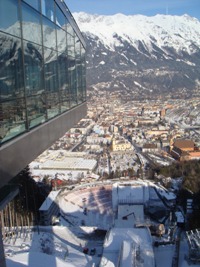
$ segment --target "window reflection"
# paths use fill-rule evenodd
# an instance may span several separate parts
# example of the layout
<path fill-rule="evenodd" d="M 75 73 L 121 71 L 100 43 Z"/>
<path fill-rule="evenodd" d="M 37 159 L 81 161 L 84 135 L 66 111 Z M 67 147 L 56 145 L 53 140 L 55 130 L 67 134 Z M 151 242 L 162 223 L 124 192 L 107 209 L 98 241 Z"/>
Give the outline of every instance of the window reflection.
<path fill-rule="evenodd" d="M 15 0 L 0 0 L 0 30 L 1 30 L 10 34 L 20 37 L 20 30 L 19 13 L 17 3 Z M 9 17 L 8 15 L 9 13 Z"/>
<path fill-rule="evenodd" d="M 69 84 L 67 68 L 67 54 L 59 54 L 58 57 L 58 73 L 60 97 L 61 108 L 61 112 L 68 110 L 70 107 L 70 101 Z"/>
<path fill-rule="evenodd" d="M 40 11 L 40 0 L 23 0 L 37 10 Z"/>
<path fill-rule="evenodd" d="M 64 15 L 56 3 L 56 13 L 55 11 L 56 19 L 56 24 L 66 30 L 66 20 Z"/>
<path fill-rule="evenodd" d="M 1 48 L 0 55 L 0 100 L 12 99 L 15 97 L 22 97 L 24 94 L 23 71 L 22 64 L 22 60 L 21 41 L 20 39 L 7 35 L 0 32 L 0 44 Z"/>
<path fill-rule="evenodd" d="M 26 118 L 25 113 L 25 103 L 23 98 L 13 100 L 9 101 L 0 102 L 0 143 L 8 140 L 24 132 L 26 128 L 25 125 Z"/>
<path fill-rule="evenodd" d="M 68 62 L 68 73 L 69 77 L 70 91 L 70 102 L 72 107 L 76 105 L 77 105 L 77 81 L 76 68 L 75 59 L 71 58 L 70 59 Z"/>
<path fill-rule="evenodd" d="M 25 80 L 26 92 L 27 95 L 34 95 L 39 93 L 44 90 L 43 78 L 42 65 L 43 61 L 42 56 L 42 47 L 28 42 L 24 42 L 24 49 L 25 53 L 24 60 Z"/>
<path fill-rule="evenodd" d="M 74 42 L 74 38 L 71 34 L 67 34 L 67 44 L 68 52 L 68 56 L 75 57 L 75 49 Z"/>
<path fill-rule="evenodd" d="M 41 1 L 42 9 L 42 14 L 52 21 L 54 21 L 54 14 L 55 16 L 54 9 L 54 1 L 52 0 L 43 0 Z"/>
<path fill-rule="evenodd" d="M 67 51 L 67 33 L 62 29 L 58 27 L 57 28 L 57 50 L 60 52 L 66 53 Z"/>
<path fill-rule="evenodd" d="M 44 68 L 45 78 L 45 86 L 47 94 L 47 109 L 48 119 L 54 117 L 59 114 L 59 98 L 58 94 L 59 90 L 58 83 L 57 64 L 57 55 L 56 51 L 51 50 L 46 48 L 44 51 L 44 57 L 45 55 L 44 62 L 45 70 Z"/>
<path fill-rule="evenodd" d="M 56 35 L 55 24 L 48 20 L 48 19 L 44 17 L 42 18 L 43 26 L 43 45 L 49 48 L 56 49 Z"/>
<path fill-rule="evenodd" d="M 22 3 L 22 16 L 23 22 L 22 20 L 23 28 L 23 38 L 29 41 L 39 44 L 41 44 L 42 40 L 41 33 L 41 25 L 40 14 L 27 5 Z"/>
<path fill-rule="evenodd" d="M 0 144 L 5 142 L 56 116 L 85 101 L 86 97 L 85 72 L 85 50 L 74 30 L 60 8 L 54 0 L 25 0 L 21 1 L 11 0 L 0 0 Z"/>
<path fill-rule="evenodd" d="M 46 104 L 46 99 L 44 92 L 35 96 L 27 98 L 27 110 L 28 118 L 29 128 L 35 127 L 35 126 L 45 122 L 45 116 L 46 110 L 45 112 Z"/>

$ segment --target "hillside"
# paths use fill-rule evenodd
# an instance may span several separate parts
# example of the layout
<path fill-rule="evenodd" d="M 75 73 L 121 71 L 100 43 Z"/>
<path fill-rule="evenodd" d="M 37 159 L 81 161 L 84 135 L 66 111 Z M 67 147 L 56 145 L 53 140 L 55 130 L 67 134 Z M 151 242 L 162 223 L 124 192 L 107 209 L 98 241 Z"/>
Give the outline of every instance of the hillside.
<path fill-rule="evenodd" d="M 200 82 L 200 21 L 187 15 L 182 16 L 158 15 L 152 17 L 148 17 L 140 15 L 127 16 L 122 14 L 117 14 L 112 16 L 94 15 L 83 13 L 73 13 L 77 23 L 84 35 L 87 45 L 87 82 L 89 89 L 91 86 L 100 89 L 124 91 L 129 95 L 137 97 L 150 96 L 156 94 L 171 93 L 175 97 L 179 95 L 187 95 L 193 93 L 198 90 Z"/>

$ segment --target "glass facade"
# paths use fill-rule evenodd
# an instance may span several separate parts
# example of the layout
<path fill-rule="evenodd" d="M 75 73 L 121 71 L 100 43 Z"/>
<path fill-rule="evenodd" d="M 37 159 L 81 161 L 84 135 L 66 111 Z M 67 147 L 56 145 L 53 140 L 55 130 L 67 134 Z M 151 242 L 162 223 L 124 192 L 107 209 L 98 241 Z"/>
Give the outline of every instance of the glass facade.
<path fill-rule="evenodd" d="M 85 44 L 83 39 L 65 4 L 59 0 L 0 0 L 0 145 L 5 142 L 40 125 L 45 122 L 81 104 L 86 101 L 86 87 Z"/>

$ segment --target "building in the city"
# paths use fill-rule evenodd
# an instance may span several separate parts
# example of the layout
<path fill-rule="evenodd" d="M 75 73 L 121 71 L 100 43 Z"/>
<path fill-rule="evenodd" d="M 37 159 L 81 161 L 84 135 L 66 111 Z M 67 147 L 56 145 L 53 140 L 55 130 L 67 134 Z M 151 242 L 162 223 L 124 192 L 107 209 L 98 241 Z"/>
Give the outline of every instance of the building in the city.
<path fill-rule="evenodd" d="M 131 150 L 132 148 L 131 144 L 126 139 L 122 138 L 113 138 L 112 143 L 112 151 L 122 151 Z"/>
<path fill-rule="evenodd" d="M 172 156 L 176 159 L 180 161 L 189 160 L 200 159 L 200 152 L 199 148 L 195 146 L 195 143 L 191 140 L 186 140 L 178 139 L 180 140 L 176 140 L 173 145 L 173 149 L 171 151 Z"/>

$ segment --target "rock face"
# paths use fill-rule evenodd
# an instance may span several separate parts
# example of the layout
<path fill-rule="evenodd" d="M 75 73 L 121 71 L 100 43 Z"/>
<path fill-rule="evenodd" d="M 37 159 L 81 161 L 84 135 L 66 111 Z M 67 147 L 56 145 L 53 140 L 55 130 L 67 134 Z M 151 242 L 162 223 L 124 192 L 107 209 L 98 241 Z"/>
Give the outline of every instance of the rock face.
<path fill-rule="evenodd" d="M 181 16 L 157 15 L 153 17 L 148 17 L 140 15 L 129 16 L 118 14 L 112 16 L 92 15 L 84 13 L 74 13 L 75 20 L 83 33 L 87 44 L 87 83 L 89 88 L 92 87 L 98 90 L 124 91 L 128 94 L 141 97 L 150 96 L 157 94 L 170 94 L 175 97 L 181 94 L 187 96 L 199 90 L 200 82 L 200 20 L 186 15 Z"/>

